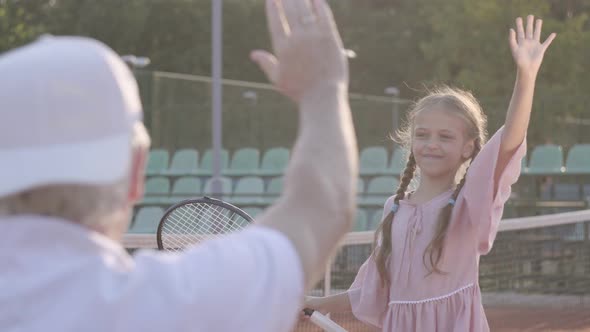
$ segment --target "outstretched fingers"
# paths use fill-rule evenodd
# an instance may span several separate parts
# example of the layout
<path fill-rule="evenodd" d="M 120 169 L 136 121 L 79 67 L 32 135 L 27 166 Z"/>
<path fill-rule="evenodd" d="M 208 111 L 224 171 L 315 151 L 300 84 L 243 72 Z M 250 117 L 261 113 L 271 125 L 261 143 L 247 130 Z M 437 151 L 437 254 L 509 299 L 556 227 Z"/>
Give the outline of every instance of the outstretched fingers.
<path fill-rule="evenodd" d="M 544 52 L 547 49 L 555 38 L 556 37 L 556 33 L 551 33 L 542 45 Z"/>
<path fill-rule="evenodd" d="M 272 46 L 275 52 L 285 43 L 285 41 L 289 34 L 289 26 L 285 18 L 285 14 L 280 0 L 266 0 L 266 13 L 271 40 Z"/>
<path fill-rule="evenodd" d="M 515 51 L 518 47 L 518 43 L 516 38 L 516 34 L 515 30 L 511 28 L 510 30 L 509 37 L 509 43 L 512 50 L 513 51 Z"/>
<path fill-rule="evenodd" d="M 540 42 L 541 33 L 542 29 L 542 25 L 543 23 L 542 19 L 537 19 L 536 22 L 534 32 L 534 39 L 538 42 Z"/>
<path fill-rule="evenodd" d="M 523 21 L 521 17 L 518 17 L 516 20 L 516 30 L 517 40 L 519 44 L 525 39 L 525 34 L 523 25 Z"/>

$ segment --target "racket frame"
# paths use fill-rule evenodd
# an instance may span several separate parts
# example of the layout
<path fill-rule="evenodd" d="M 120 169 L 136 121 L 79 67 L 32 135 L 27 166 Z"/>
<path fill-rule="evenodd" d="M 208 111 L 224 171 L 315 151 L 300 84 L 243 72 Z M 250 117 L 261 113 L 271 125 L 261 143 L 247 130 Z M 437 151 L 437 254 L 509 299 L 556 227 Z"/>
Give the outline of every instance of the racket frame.
<path fill-rule="evenodd" d="M 227 202 L 220 199 L 213 198 L 206 196 L 199 198 L 187 199 L 179 202 L 173 205 L 166 210 L 164 214 L 161 218 L 159 222 L 156 234 L 156 238 L 157 242 L 158 250 L 165 250 L 162 239 L 162 231 L 165 224 L 167 220 L 169 215 L 177 209 L 182 207 L 186 205 L 195 204 L 204 204 L 213 205 L 229 210 L 243 218 L 249 223 L 253 223 L 253 218 L 244 211 L 238 207 L 232 204 Z"/>

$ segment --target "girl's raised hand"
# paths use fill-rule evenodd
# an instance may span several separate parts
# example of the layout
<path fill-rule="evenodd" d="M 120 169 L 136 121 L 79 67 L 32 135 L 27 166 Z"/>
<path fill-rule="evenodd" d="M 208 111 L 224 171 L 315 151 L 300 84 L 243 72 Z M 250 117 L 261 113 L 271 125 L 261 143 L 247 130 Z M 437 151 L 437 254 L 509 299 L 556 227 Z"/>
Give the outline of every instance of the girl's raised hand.
<path fill-rule="evenodd" d="M 520 16 L 516 20 L 516 31 L 510 28 L 510 34 L 509 39 L 511 51 L 516 64 L 519 71 L 529 74 L 536 75 L 542 62 L 544 54 L 546 50 L 557 35 L 553 32 L 542 44 L 540 40 L 543 20 L 539 19 L 535 20 L 533 15 L 529 15 L 527 18 L 526 31 L 523 25 L 523 20 Z"/>

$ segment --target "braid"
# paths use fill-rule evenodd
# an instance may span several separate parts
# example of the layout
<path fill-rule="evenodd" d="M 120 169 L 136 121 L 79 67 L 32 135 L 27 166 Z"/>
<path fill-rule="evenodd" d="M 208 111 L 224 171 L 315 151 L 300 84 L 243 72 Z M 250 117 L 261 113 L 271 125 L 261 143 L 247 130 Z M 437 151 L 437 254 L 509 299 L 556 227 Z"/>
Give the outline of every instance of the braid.
<path fill-rule="evenodd" d="M 447 230 L 450 223 L 453 208 L 459 194 L 465 183 L 469 167 L 468 166 L 462 178 L 455 189 L 448 204 L 441 210 L 437 224 L 435 234 L 432 240 L 428 246 L 424 254 L 423 259 L 424 260 L 427 253 L 428 253 L 431 270 L 429 274 L 433 272 L 444 274 L 437 266 L 441 258 L 443 245 Z M 471 164 L 481 149 L 481 139 L 477 138 L 475 142 L 474 148 L 470 163 Z M 425 266 L 427 266 L 424 261 Z"/>
<path fill-rule="evenodd" d="M 413 153 L 410 153 L 406 167 L 400 180 L 400 184 L 396 192 L 395 202 L 398 203 L 401 199 L 405 198 L 405 193 L 410 183 L 414 176 L 416 168 L 416 162 Z"/>
<path fill-rule="evenodd" d="M 375 234 L 374 243 L 374 250 L 373 254 L 375 258 L 379 274 L 381 278 L 382 286 L 390 285 L 390 279 L 387 270 L 387 260 L 391 253 L 391 231 L 394 215 L 399 205 L 399 201 L 405 197 L 406 190 L 414 176 L 416 168 L 416 162 L 413 153 L 410 153 L 409 157 L 394 198 L 394 207 L 385 217 L 381 223 Z M 380 235 L 382 240 L 380 247 L 377 245 Z"/>

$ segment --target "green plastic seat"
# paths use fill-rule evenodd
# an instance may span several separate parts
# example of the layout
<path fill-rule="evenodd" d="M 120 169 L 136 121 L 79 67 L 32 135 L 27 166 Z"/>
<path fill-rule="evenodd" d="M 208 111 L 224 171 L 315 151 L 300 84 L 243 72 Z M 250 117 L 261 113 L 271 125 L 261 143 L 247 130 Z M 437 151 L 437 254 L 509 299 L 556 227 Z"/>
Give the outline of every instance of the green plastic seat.
<path fill-rule="evenodd" d="M 164 210 L 159 207 L 141 207 L 138 211 L 130 228 L 127 233 L 141 234 L 145 233 L 150 234 L 155 234 L 161 218 L 164 214 Z"/>
<path fill-rule="evenodd" d="M 190 176 L 186 176 L 177 179 L 174 183 L 171 193 L 170 199 L 170 203 L 176 203 L 183 200 L 197 198 L 202 196 L 201 186 L 202 188 L 202 182 L 200 178 Z"/>
<path fill-rule="evenodd" d="M 379 175 L 387 173 L 387 169 L 388 155 L 387 150 L 383 147 L 374 146 L 365 148 L 361 151 L 360 158 L 360 171 L 361 175 Z"/>
<path fill-rule="evenodd" d="M 371 220 L 369 225 L 369 229 L 372 230 L 376 230 L 380 225 L 381 224 L 383 215 L 382 210 L 375 210 L 372 215 Z"/>
<path fill-rule="evenodd" d="M 264 194 L 264 181 L 260 177 L 252 176 L 244 177 L 238 180 L 236 187 L 231 198 L 231 202 L 237 205 L 252 205 L 263 204 L 264 202 L 263 198 Z"/>
<path fill-rule="evenodd" d="M 208 148 L 203 155 L 199 167 L 195 173 L 198 175 L 213 175 L 213 150 Z M 225 149 L 220 150 L 220 167 L 222 174 L 228 168 L 229 158 L 229 152 Z"/>
<path fill-rule="evenodd" d="M 145 182 L 145 193 L 144 197 L 142 201 L 143 204 L 166 204 L 169 202 L 170 186 L 170 181 L 168 178 L 159 176 L 150 178 Z"/>
<path fill-rule="evenodd" d="M 365 181 L 361 178 L 359 177 L 357 180 L 357 195 L 361 195 L 364 194 L 365 186 Z"/>
<path fill-rule="evenodd" d="M 245 212 L 250 216 L 253 218 L 255 218 L 263 212 L 263 209 L 259 207 L 246 207 L 242 209 Z"/>
<path fill-rule="evenodd" d="M 220 176 L 221 186 L 221 191 L 220 196 L 217 196 L 217 198 L 223 199 L 227 197 L 230 197 L 232 192 L 232 183 L 231 179 L 222 176 L 221 178 Z M 204 194 L 209 196 L 213 196 L 213 178 L 210 178 L 206 180 L 203 191 Z"/>
<path fill-rule="evenodd" d="M 367 211 L 361 208 L 358 208 L 355 223 L 352 231 L 359 232 L 365 231 L 369 230 L 368 223 Z"/>
<path fill-rule="evenodd" d="M 285 148 L 279 147 L 277 148 L 272 148 L 266 151 L 263 156 L 261 162 L 259 171 L 258 171 L 260 175 L 267 176 L 282 175 L 284 172 L 288 164 L 290 155 L 290 151 Z"/>
<path fill-rule="evenodd" d="M 182 149 L 176 151 L 173 156 L 169 168 L 165 170 L 164 174 L 169 175 L 188 175 L 196 173 L 198 167 L 198 163 L 199 155 L 197 150 L 193 149 Z"/>
<path fill-rule="evenodd" d="M 403 149 L 396 149 L 393 153 L 391 158 L 390 167 L 391 173 L 398 176 L 403 173 L 407 163 L 407 150 Z"/>
<path fill-rule="evenodd" d="M 521 160 L 521 174 L 528 174 L 529 170 L 527 162 L 527 155 L 525 155 Z"/>
<path fill-rule="evenodd" d="M 563 151 L 561 146 L 553 145 L 544 145 L 538 146 L 532 152 L 529 164 L 528 173 L 536 175 L 543 174 L 560 174 L 564 172 L 565 168 L 563 165 Z"/>
<path fill-rule="evenodd" d="M 392 176 L 379 176 L 370 180 L 368 184 L 365 197 L 360 201 L 364 204 L 369 205 L 378 205 L 382 206 L 389 197 L 393 195 L 399 184 L 398 179 Z"/>
<path fill-rule="evenodd" d="M 567 157 L 566 164 L 566 172 L 570 174 L 590 174 L 590 144 L 577 144 L 572 147 L 569 152 Z"/>
<path fill-rule="evenodd" d="M 284 181 L 283 177 L 275 177 L 270 180 L 267 187 L 264 198 L 264 202 L 267 204 L 270 204 L 274 202 L 281 194 L 283 190 L 283 187 Z"/>
<path fill-rule="evenodd" d="M 153 149 L 155 150 L 150 150 L 146 167 L 146 175 L 156 175 L 163 174 L 167 170 L 169 161 L 169 154 L 167 150 L 161 149 Z"/>
<path fill-rule="evenodd" d="M 227 175 L 238 176 L 245 176 L 250 175 L 257 174 L 259 166 L 260 154 L 259 150 L 254 148 L 243 148 L 234 152 L 229 168 L 223 173 Z"/>

